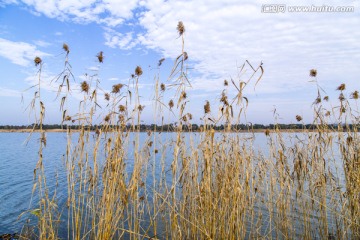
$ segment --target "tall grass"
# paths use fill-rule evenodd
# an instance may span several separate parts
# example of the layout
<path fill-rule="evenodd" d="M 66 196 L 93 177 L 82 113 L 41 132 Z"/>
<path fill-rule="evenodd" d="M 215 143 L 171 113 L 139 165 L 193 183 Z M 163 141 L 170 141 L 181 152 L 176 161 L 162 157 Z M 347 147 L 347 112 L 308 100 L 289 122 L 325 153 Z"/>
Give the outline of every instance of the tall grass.
<path fill-rule="evenodd" d="M 359 93 L 353 92 L 349 100 L 345 97 L 345 85 L 339 86 L 339 106 L 326 108 L 327 99 L 319 86 L 318 95 L 313 105 L 315 130 L 310 132 L 305 126 L 298 134 L 283 133 L 276 123 L 274 129 L 267 129 L 264 133 L 267 139 L 267 149 L 257 149 L 254 145 L 252 130 L 248 129 L 248 134 L 240 134 L 231 126 L 244 121 L 249 100 L 244 96 L 244 90 L 251 81 L 258 83 L 264 72 L 262 64 L 255 67 L 247 61 L 239 67 L 239 80 L 225 80 L 218 106 L 211 106 L 208 101 L 204 103 L 203 127 L 199 133 L 191 131 L 192 115 L 189 111 L 188 90 L 192 85 L 187 73 L 187 61 L 189 57 L 185 50 L 184 25 L 180 21 L 177 27 L 183 50 L 176 59 L 168 79 L 162 82 L 156 73 L 154 86 L 154 121 L 165 123 L 167 115 L 178 119 L 171 140 L 163 137 L 160 129 L 152 129 L 145 134 L 140 132 L 141 115 L 144 107 L 141 103 L 139 85 L 144 70 L 138 65 L 128 82 L 115 84 L 110 93 L 102 90 L 99 79 L 91 77 L 79 84 L 73 83 L 72 69 L 68 61 L 69 47 L 64 43 L 65 61 L 64 69 L 53 83 L 58 85 L 58 99 L 64 123 L 73 123 L 79 126 L 76 136 L 69 127 L 67 131 L 68 144 L 64 152 L 64 161 L 67 180 L 66 206 L 58 205 L 58 193 L 47 184 L 43 150 L 46 146 L 46 133 L 42 128 L 45 112 L 45 105 L 41 98 L 41 79 L 42 61 L 37 56 L 35 63 L 39 69 L 39 80 L 31 108 L 40 113 L 37 120 L 41 135 L 39 146 L 39 159 L 34 173 L 36 179 L 33 192 L 38 195 L 39 200 L 35 205 L 38 221 L 34 235 L 40 239 L 56 239 L 60 238 L 77 239 L 250 239 L 254 238 L 277 239 L 360 239 L 360 142 L 357 127 L 359 123 L 358 109 L 353 109 L 349 101 L 357 101 Z M 68 98 L 71 91 L 83 92 L 77 113 L 70 114 Z M 215 132 L 213 126 L 223 123 L 226 127 L 222 132 Z M 59 227 L 67 229 L 67 236 L 59 236 Z M 316 83 L 317 70 L 312 69 L 310 75 Z M 103 119 L 94 133 L 90 128 L 98 123 L 97 119 Z M 101 64 L 104 60 L 103 51 L 96 56 Z M 302 117 L 297 115 L 295 119 L 302 123 Z M 334 128 L 329 128 L 329 123 L 337 123 Z M 219 114 L 213 111 L 219 106 Z M 186 126 L 190 133 L 182 131 Z M 159 63 L 159 70 L 163 59 Z"/>

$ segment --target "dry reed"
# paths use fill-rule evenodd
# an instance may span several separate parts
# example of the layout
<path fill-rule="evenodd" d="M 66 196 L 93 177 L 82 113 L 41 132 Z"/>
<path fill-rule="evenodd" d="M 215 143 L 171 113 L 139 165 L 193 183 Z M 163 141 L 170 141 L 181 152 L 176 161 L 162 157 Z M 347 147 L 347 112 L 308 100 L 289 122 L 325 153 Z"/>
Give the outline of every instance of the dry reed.
<path fill-rule="evenodd" d="M 169 140 L 156 133 L 156 128 L 148 130 L 147 134 L 140 132 L 141 114 L 145 106 L 140 103 L 138 82 L 144 71 L 138 65 L 130 81 L 134 81 L 134 86 L 119 84 L 113 86 L 111 98 L 109 93 L 104 94 L 108 104 L 101 109 L 103 122 L 96 127 L 95 136 L 91 131 L 98 108 L 96 97 L 101 88 L 89 80 L 81 83 L 81 91 L 85 93 L 84 98 L 79 104 L 79 112 L 72 117 L 66 114 L 67 98 L 61 99 L 61 105 L 64 110 L 64 121 L 76 120 L 78 124 L 78 136 L 74 135 L 68 126 L 67 133 L 68 141 L 64 156 L 65 173 L 67 180 L 66 205 L 57 206 L 58 197 L 46 180 L 43 150 L 46 146 L 46 133 L 42 129 L 45 106 L 41 99 L 41 58 L 34 60 L 39 69 L 38 89 L 33 102 L 33 108 L 39 109 L 40 117 L 37 122 L 40 127 L 39 158 L 34 174 L 36 178 L 33 192 L 38 194 L 39 200 L 36 206 L 37 224 L 36 239 L 57 239 L 61 237 L 71 239 L 291 239 L 360 239 L 360 155 L 357 112 L 342 94 L 339 113 L 324 106 L 319 93 L 313 106 L 315 130 L 310 132 L 304 124 L 300 134 L 295 133 L 288 138 L 276 123 L 273 129 L 266 129 L 267 149 L 261 151 L 255 148 L 253 135 L 250 128 L 248 134 L 241 134 L 231 127 L 238 124 L 248 105 L 248 100 L 244 95 L 245 84 L 257 75 L 259 81 L 264 71 L 261 64 L 256 68 L 247 61 L 240 70 L 239 77 L 246 71 L 251 71 L 252 75 L 248 81 L 232 82 L 236 95 L 232 96 L 225 90 L 221 93 L 219 118 L 210 116 L 210 102 L 206 102 L 204 109 L 206 116 L 200 132 L 191 131 L 193 115 L 187 111 L 187 89 L 189 83 L 185 61 L 188 55 L 184 51 L 184 24 L 180 21 L 176 29 L 182 38 L 182 52 L 176 60 L 169 79 L 177 89 L 167 88 L 174 93 L 169 103 L 162 94 L 158 94 L 159 84 L 155 86 L 156 102 L 170 110 L 179 120 L 173 127 L 175 137 Z M 331 128 L 327 121 L 333 116 L 332 121 L 338 120 L 338 128 Z M 58 236 L 59 227 L 65 227 L 68 236 Z M 218 124 L 225 124 L 223 130 L 216 133 L 213 127 Z M 164 122 L 164 108 L 159 108 L 162 114 L 154 113 L 154 118 L 160 116 Z M 103 52 L 97 54 L 98 62 L 103 62 Z M 354 101 L 359 98 L 356 90 L 351 96 Z M 316 77 L 317 71 L 312 69 L 309 76 Z M 341 84 L 337 89 L 345 92 L 345 84 Z M 336 145 L 340 150 L 340 154 L 333 154 Z M 165 92 L 165 84 L 160 84 L 160 91 Z M 296 115 L 296 121 L 302 121 L 302 116 Z M 69 68 L 61 74 L 70 75 Z M 176 110 L 173 99 L 179 101 Z M 69 46 L 63 47 L 69 55 Z M 95 87 L 94 91 L 90 93 L 90 85 Z M 230 87 L 226 79 L 223 86 Z M 190 133 L 182 131 L 186 126 Z M 128 91 L 119 91 L 125 86 Z M 62 219 L 65 212 L 68 219 Z M 70 86 L 64 94 L 70 92 Z"/>

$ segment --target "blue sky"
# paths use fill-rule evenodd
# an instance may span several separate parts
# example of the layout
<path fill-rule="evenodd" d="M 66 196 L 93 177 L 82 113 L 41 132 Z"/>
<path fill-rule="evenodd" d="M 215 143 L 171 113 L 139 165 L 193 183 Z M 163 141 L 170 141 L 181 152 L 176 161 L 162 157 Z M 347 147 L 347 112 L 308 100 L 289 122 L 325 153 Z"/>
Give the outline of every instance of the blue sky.
<path fill-rule="evenodd" d="M 193 87 L 188 90 L 189 100 L 188 111 L 194 114 L 194 122 L 199 123 L 203 113 L 203 106 L 208 99 L 212 105 L 211 113 L 214 118 L 218 117 L 219 98 L 223 89 L 223 80 L 232 78 L 238 82 L 237 68 L 247 59 L 255 66 L 262 61 L 265 72 L 260 82 L 254 90 L 254 84 L 247 86 L 244 92 L 249 101 L 247 112 L 247 122 L 268 124 L 274 122 L 273 111 L 275 107 L 279 116 L 278 121 L 284 123 L 296 123 L 295 115 L 302 115 L 306 123 L 312 120 L 312 104 L 317 94 L 317 89 L 309 75 L 309 70 L 313 68 L 318 70 L 317 81 L 330 97 L 329 107 L 336 104 L 337 94 L 336 87 L 345 82 L 349 93 L 360 88 L 360 1 L 347 0 L 341 1 L 341 6 L 354 6 L 354 12 L 310 12 L 261 13 L 263 4 L 279 4 L 307 6 L 316 5 L 339 6 L 340 1 L 250 1 L 230 0 L 220 1 L 210 0 L 190 1 L 86 0 L 52 0 L 0 0 L 0 64 L 1 68 L 0 89 L 0 125 L 10 124 L 15 125 L 33 123 L 32 119 L 25 110 L 32 97 L 33 89 L 23 92 L 35 83 L 37 69 L 33 63 L 34 56 L 40 56 L 43 60 L 43 96 L 47 111 L 45 123 L 58 123 L 62 120 L 59 108 L 59 101 L 55 99 L 56 91 L 48 84 L 62 69 L 65 56 L 61 45 L 66 42 L 70 48 L 69 59 L 75 79 L 73 94 L 74 102 L 82 98 L 78 84 L 84 80 L 84 74 L 97 74 L 104 91 L 111 91 L 112 84 L 127 83 L 136 66 L 142 66 L 144 73 L 139 82 L 140 86 L 141 103 L 146 106 L 142 116 L 145 123 L 153 122 L 154 77 L 159 73 L 157 66 L 158 60 L 162 58 L 166 59 L 160 71 L 160 82 L 171 84 L 167 79 L 175 58 L 181 53 L 181 41 L 176 30 L 177 21 L 183 21 L 186 29 L 185 36 L 185 49 L 189 56 L 189 77 Z M 103 50 L 105 58 L 102 64 L 97 63 L 96 54 Z M 77 106 L 69 104 L 69 112 L 76 112 Z M 229 95 L 234 96 L 236 92 L 229 89 Z M 168 93 L 165 97 L 172 98 L 174 93 Z"/>

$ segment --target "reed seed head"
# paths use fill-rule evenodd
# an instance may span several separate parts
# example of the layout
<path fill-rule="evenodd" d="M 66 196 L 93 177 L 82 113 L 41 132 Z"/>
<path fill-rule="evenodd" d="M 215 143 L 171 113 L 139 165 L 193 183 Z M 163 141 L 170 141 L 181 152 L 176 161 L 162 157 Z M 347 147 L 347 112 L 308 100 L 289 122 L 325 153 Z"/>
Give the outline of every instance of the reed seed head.
<path fill-rule="evenodd" d="M 65 119 L 65 121 L 71 121 L 71 117 L 70 116 L 66 116 Z"/>
<path fill-rule="evenodd" d="M 126 106 L 122 105 L 119 106 L 119 111 L 121 112 L 125 112 L 126 110 Z"/>
<path fill-rule="evenodd" d="M 139 66 L 138 65 L 135 69 L 135 75 L 137 76 L 141 76 L 143 73 L 142 68 Z"/>
<path fill-rule="evenodd" d="M 310 76 L 312 77 L 316 77 L 317 75 L 317 70 L 315 69 L 311 69 L 310 72 Z"/>
<path fill-rule="evenodd" d="M 299 123 L 302 119 L 302 117 L 300 115 L 296 115 L 296 119 Z"/>
<path fill-rule="evenodd" d="M 119 116 L 119 120 L 120 122 L 124 122 L 125 120 L 125 116 L 121 114 Z"/>
<path fill-rule="evenodd" d="M 317 97 L 314 102 L 314 104 L 317 104 L 321 103 L 321 98 L 319 97 Z"/>
<path fill-rule="evenodd" d="M 187 120 L 187 116 L 185 114 L 182 118 L 182 119 L 185 123 Z"/>
<path fill-rule="evenodd" d="M 69 51 L 69 46 L 65 43 L 63 43 L 63 47 L 62 47 L 64 51 L 68 54 L 69 54 L 70 50 Z"/>
<path fill-rule="evenodd" d="M 112 86 L 112 93 L 119 93 L 121 89 L 123 86 L 123 84 L 119 84 L 121 83 L 117 84 L 116 84 Z"/>
<path fill-rule="evenodd" d="M 107 122 L 110 120 L 110 114 L 109 114 L 105 116 L 104 120 Z"/>
<path fill-rule="evenodd" d="M 145 107 L 146 106 L 139 105 L 138 108 L 139 111 L 141 112 Z"/>
<path fill-rule="evenodd" d="M 328 101 L 329 99 L 328 95 L 327 97 L 326 95 L 323 99 L 324 101 Z"/>
<path fill-rule="evenodd" d="M 101 63 L 103 63 L 104 56 L 103 55 L 103 51 L 100 51 L 97 55 L 98 61 Z"/>
<path fill-rule="evenodd" d="M 161 58 L 158 63 L 159 68 L 160 67 L 165 59 L 166 58 Z"/>
<path fill-rule="evenodd" d="M 186 99 L 187 97 L 187 93 L 184 91 L 182 91 L 181 96 L 180 95 L 181 99 Z"/>
<path fill-rule="evenodd" d="M 85 81 L 84 80 L 81 84 L 81 91 L 84 92 L 88 93 L 89 89 L 89 84 Z"/>
<path fill-rule="evenodd" d="M 206 101 L 206 104 L 204 106 L 204 110 L 205 114 L 209 113 L 210 111 L 210 105 L 209 101 Z"/>
<path fill-rule="evenodd" d="M 325 117 L 326 115 L 327 117 L 331 115 L 331 113 L 332 112 L 328 111 L 325 113 Z"/>
<path fill-rule="evenodd" d="M 188 55 L 186 51 L 185 53 L 184 51 L 183 56 L 184 61 L 186 61 L 188 59 Z"/>
<path fill-rule="evenodd" d="M 340 101 L 344 101 L 345 99 L 344 94 L 342 93 L 340 93 L 339 98 Z"/>
<path fill-rule="evenodd" d="M 357 91 L 353 91 L 355 92 L 351 93 L 351 98 L 354 99 L 358 99 L 359 97 L 359 92 Z"/>
<path fill-rule="evenodd" d="M 174 107 L 174 103 L 173 100 L 170 100 L 168 104 L 170 109 Z"/>
<path fill-rule="evenodd" d="M 165 84 L 163 83 L 161 83 L 160 87 L 161 91 L 165 92 L 164 91 L 166 90 Z"/>
<path fill-rule="evenodd" d="M 109 93 L 105 93 L 105 100 L 109 101 L 110 99 L 110 94 Z"/>
<path fill-rule="evenodd" d="M 224 86 L 228 86 L 228 82 L 225 78 L 224 82 Z"/>
<path fill-rule="evenodd" d="M 344 83 L 342 84 L 339 86 L 338 86 L 336 90 L 340 90 L 341 91 L 345 90 L 346 86 Z"/>
<path fill-rule="evenodd" d="M 222 96 L 220 100 L 220 103 L 221 101 L 224 105 L 228 106 L 229 105 L 228 100 L 228 99 L 225 93 L 223 91 Z"/>
<path fill-rule="evenodd" d="M 348 144 L 352 143 L 353 139 L 351 136 L 348 136 L 346 140 L 347 141 L 347 145 Z"/>
<path fill-rule="evenodd" d="M 181 21 L 179 21 L 177 26 L 177 30 L 180 36 L 183 35 L 184 31 L 185 33 L 185 28 L 183 22 Z"/>
<path fill-rule="evenodd" d="M 192 120 L 193 117 L 191 113 L 186 114 L 188 115 L 189 120 Z"/>
<path fill-rule="evenodd" d="M 34 60 L 35 66 L 39 66 L 37 65 L 41 64 L 42 60 L 41 58 L 37 56 L 37 58 L 36 56 Z"/>
<path fill-rule="evenodd" d="M 265 135 L 268 136 L 270 135 L 270 130 L 268 129 L 265 130 Z"/>

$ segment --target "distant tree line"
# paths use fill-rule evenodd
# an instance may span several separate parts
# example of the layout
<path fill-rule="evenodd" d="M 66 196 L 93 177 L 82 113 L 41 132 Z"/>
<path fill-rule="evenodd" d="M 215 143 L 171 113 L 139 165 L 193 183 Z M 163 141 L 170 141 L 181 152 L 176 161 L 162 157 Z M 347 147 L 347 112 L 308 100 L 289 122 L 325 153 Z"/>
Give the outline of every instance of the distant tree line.
<path fill-rule="evenodd" d="M 261 124 L 237 124 L 230 126 L 230 130 L 234 131 L 247 130 L 272 129 L 294 130 L 299 129 L 303 129 L 314 130 L 319 128 L 321 126 L 314 124 L 271 124 L 267 125 Z M 166 124 L 162 125 L 148 124 L 133 125 L 126 125 L 125 128 L 126 130 L 155 131 L 159 131 L 170 132 L 178 130 L 180 128 L 175 124 Z M 45 124 L 41 127 L 45 130 L 60 129 L 67 129 L 69 128 L 75 130 L 80 128 L 80 126 L 76 125 Z M 34 128 L 34 124 L 29 125 L 1 125 L 0 129 L 7 130 L 13 130 L 30 129 Z M 200 131 L 204 129 L 204 125 L 191 124 L 185 125 L 181 126 L 183 131 Z M 217 131 L 219 131 L 229 128 L 225 125 L 206 125 L 207 129 L 211 128 Z M 353 130 L 354 128 L 359 129 L 359 125 L 348 124 L 350 125 L 341 125 L 340 128 Z M 89 129 L 94 131 L 104 127 L 101 125 L 92 125 L 90 126 L 85 126 L 85 128 Z M 338 129 L 338 124 L 329 124 L 326 126 L 330 129 Z M 109 128 L 113 129 L 117 127 L 116 125 L 110 125 Z M 35 129 L 39 129 L 39 126 L 35 125 Z"/>

